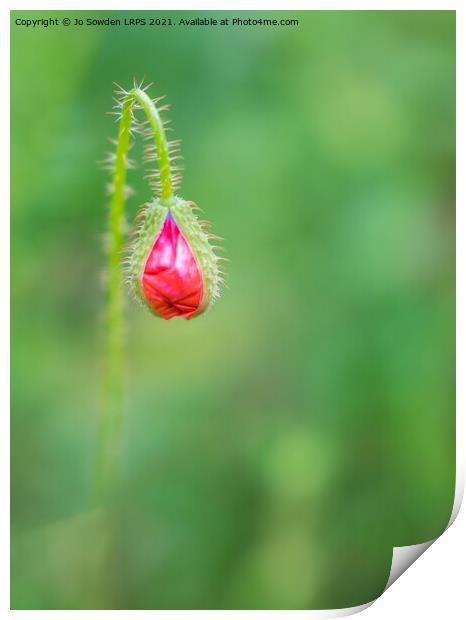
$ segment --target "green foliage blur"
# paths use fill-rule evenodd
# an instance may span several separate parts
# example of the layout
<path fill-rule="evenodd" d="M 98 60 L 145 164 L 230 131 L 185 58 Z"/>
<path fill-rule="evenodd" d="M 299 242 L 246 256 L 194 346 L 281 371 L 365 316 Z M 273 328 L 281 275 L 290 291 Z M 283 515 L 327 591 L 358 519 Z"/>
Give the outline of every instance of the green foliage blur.
<path fill-rule="evenodd" d="M 19 27 L 14 22 L 17 17 L 232 17 L 232 13 L 12 12 L 12 24 L 12 607 L 19 609 L 237 609 L 288 609 L 346 607 L 370 601 L 383 590 L 390 568 L 392 547 L 418 543 L 439 535 L 449 519 L 454 491 L 454 417 L 455 17 L 453 12 L 324 12 L 242 14 L 243 17 L 299 17 L 296 27 Z M 213 311 L 195 321 L 159 321 L 127 298 L 127 371 L 122 483 L 111 514 L 92 500 L 96 426 L 101 404 L 107 175 L 97 168 L 118 128 L 111 116 L 113 81 L 127 87 L 144 76 L 172 105 L 173 136 L 182 138 L 186 170 L 180 195 L 199 204 L 224 240 L 228 258 L 228 287 Z M 129 173 L 138 195 L 129 202 L 129 223 L 149 194 L 140 169 Z M 113 538 L 111 556 L 104 540 Z"/>

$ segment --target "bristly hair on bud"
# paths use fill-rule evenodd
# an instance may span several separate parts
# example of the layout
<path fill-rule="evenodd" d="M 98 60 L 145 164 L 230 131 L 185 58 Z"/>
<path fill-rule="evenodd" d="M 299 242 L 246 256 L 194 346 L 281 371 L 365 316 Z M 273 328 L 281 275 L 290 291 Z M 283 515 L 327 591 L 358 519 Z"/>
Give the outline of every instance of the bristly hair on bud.
<path fill-rule="evenodd" d="M 204 313 L 218 297 L 223 275 L 219 267 L 219 261 L 224 259 L 216 255 L 215 250 L 220 248 L 210 243 L 215 239 L 221 239 L 207 231 L 208 223 L 198 218 L 196 212 L 197 206 L 175 194 L 181 183 L 180 140 L 167 140 L 168 121 L 160 116 L 170 108 L 165 104 L 158 105 L 165 97 L 151 98 L 147 92 L 149 86 L 135 85 L 130 91 L 118 87 L 113 114 L 117 116 L 119 128 L 115 154 L 109 155 L 103 163 L 113 176 L 110 188 L 112 196 L 110 223 L 112 238 L 110 257 L 109 300 L 112 296 L 111 290 L 116 284 L 115 268 L 121 257 L 124 233 L 124 204 L 128 191 L 126 180 L 127 169 L 133 166 L 128 157 L 132 135 L 139 134 L 144 141 L 144 162 L 150 166 L 146 176 L 155 195 L 141 210 L 137 217 L 139 225 L 135 231 L 126 258 L 127 278 L 136 297 L 154 314 L 165 319 L 180 317 L 190 319 Z"/>

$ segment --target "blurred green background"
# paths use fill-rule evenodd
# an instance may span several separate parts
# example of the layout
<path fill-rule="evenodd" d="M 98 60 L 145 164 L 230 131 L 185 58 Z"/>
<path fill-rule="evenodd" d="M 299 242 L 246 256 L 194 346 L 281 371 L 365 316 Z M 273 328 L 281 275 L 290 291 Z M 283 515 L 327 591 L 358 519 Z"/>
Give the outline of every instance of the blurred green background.
<path fill-rule="evenodd" d="M 233 13 L 160 13 L 12 12 L 12 607 L 22 609 L 107 608 L 141 609 L 162 608 L 310 608 L 347 607 L 373 600 L 386 585 L 393 545 L 415 544 L 440 534 L 449 519 L 454 491 L 454 323 L 455 17 L 453 12 L 318 12 L 245 14 L 241 17 L 299 17 L 299 27 L 182 27 L 24 28 L 13 25 L 16 17 L 233 17 Z M 186 169 L 181 195 L 198 203 L 226 241 L 229 287 L 213 311 L 194 321 L 159 321 L 131 302 L 127 306 L 127 389 L 122 484 L 111 516 L 90 501 L 102 367 L 104 235 L 106 224 L 105 174 L 97 167 L 117 130 L 111 115 L 113 81 L 130 87 L 134 77 L 155 81 L 154 94 L 167 94 L 176 137 L 182 137 Z M 149 195 L 139 169 L 129 174 L 138 195 L 129 202 L 129 222 Z M 105 537 L 114 539 L 111 560 L 105 559 Z"/>

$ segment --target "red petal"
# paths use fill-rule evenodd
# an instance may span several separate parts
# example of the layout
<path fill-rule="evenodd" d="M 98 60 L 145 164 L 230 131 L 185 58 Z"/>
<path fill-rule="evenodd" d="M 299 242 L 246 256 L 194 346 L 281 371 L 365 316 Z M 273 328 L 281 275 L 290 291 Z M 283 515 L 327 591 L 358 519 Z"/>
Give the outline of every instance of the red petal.
<path fill-rule="evenodd" d="M 145 298 L 157 314 L 166 320 L 180 315 L 188 320 L 198 309 L 201 303 L 203 292 L 202 278 L 197 262 L 187 241 L 169 212 L 146 260 L 141 279 L 141 283 Z"/>

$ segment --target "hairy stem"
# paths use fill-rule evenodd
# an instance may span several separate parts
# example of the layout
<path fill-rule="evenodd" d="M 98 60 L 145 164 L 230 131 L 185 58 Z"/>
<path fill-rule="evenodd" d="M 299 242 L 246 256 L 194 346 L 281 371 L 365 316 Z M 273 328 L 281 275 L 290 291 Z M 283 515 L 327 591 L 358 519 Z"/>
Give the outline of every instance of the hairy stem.
<path fill-rule="evenodd" d="M 97 497 L 104 501 L 111 497 L 119 477 L 119 457 L 121 449 L 123 410 L 124 352 L 123 290 L 123 276 L 121 266 L 121 257 L 124 244 L 126 177 L 132 125 L 135 107 L 142 108 L 146 117 L 153 137 L 159 173 L 161 199 L 169 201 L 173 195 L 173 184 L 166 135 L 159 112 L 154 101 L 141 88 L 135 88 L 126 93 L 122 101 L 112 182 L 112 194 L 109 217 L 109 232 L 108 277 L 106 301 L 106 368 L 104 392 L 105 401 L 99 428 L 99 464 L 97 474 Z"/>
<path fill-rule="evenodd" d="M 152 130 L 157 157 L 157 163 L 160 176 L 161 193 L 161 198 L 168 200 L 173 196 L 173 186 L 166 134 L 157 108 L 153 100 L 148 96 L 146 92 L 140 89 L 134 89 L 129 95 L 142 107 Z"/>

